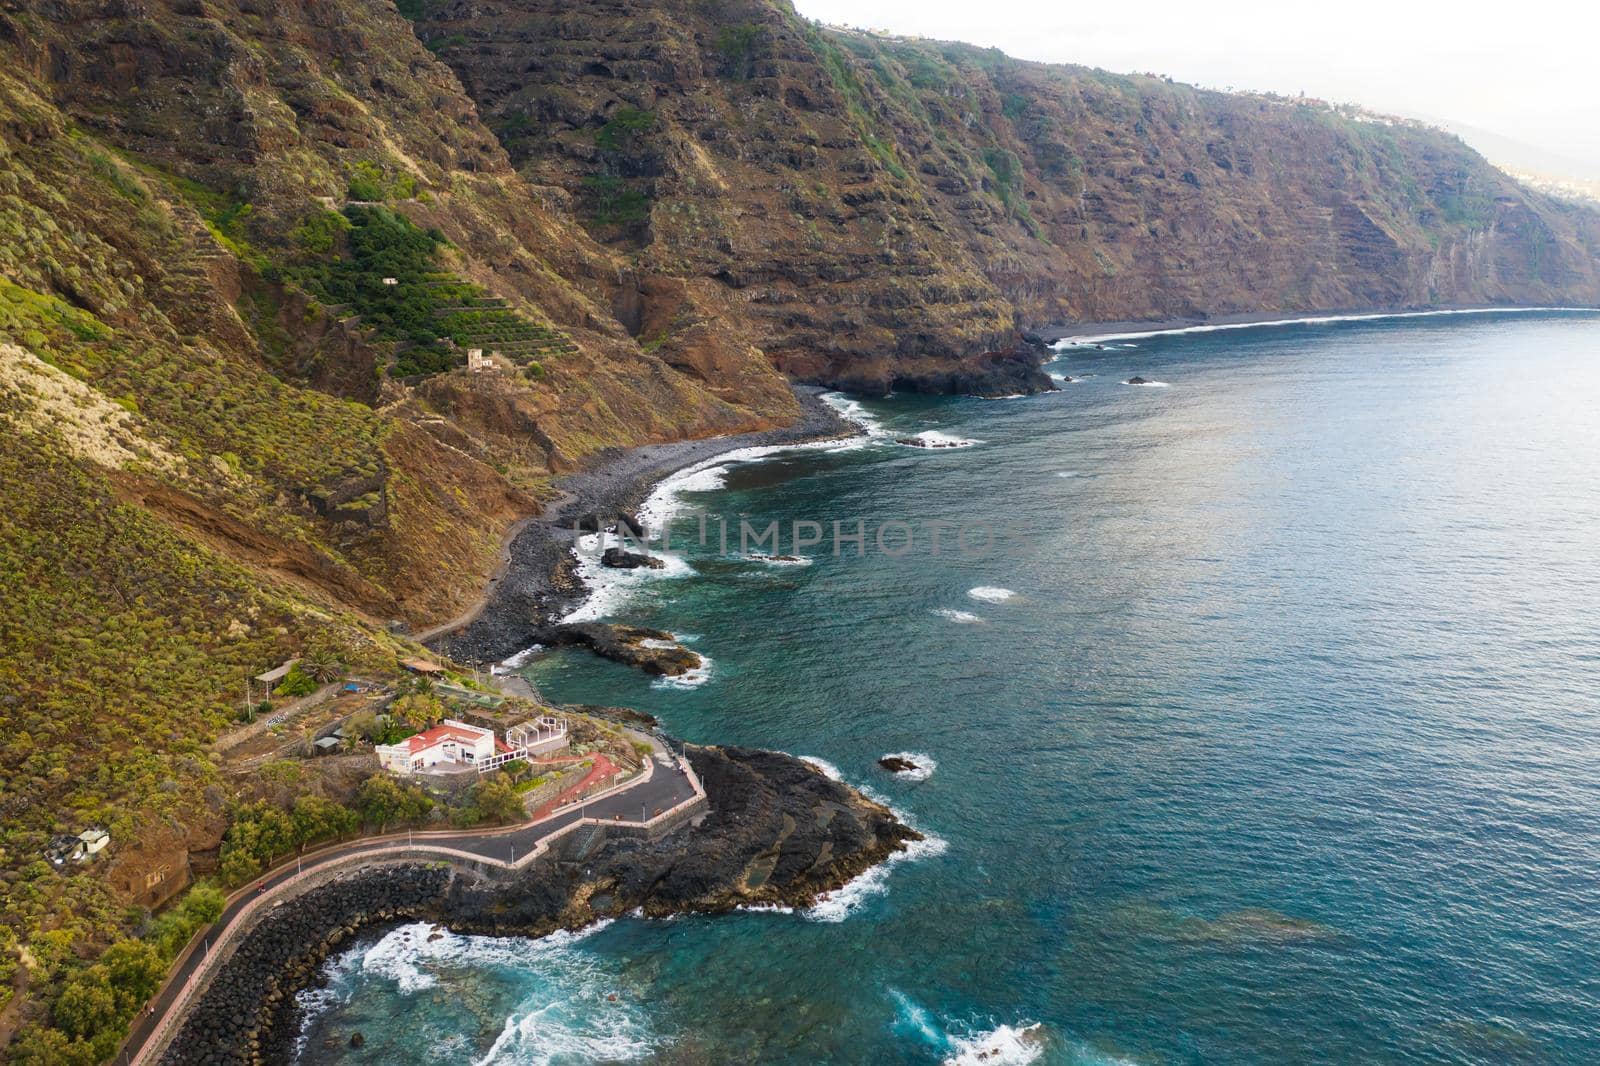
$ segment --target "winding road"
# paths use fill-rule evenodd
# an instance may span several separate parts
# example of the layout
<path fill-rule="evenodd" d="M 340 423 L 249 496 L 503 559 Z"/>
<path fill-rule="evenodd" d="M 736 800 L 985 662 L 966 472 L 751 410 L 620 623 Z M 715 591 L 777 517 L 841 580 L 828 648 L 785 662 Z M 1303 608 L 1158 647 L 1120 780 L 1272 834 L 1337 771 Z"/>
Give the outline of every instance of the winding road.
<path fill-rule="evenodd" d="M 437 851 L 441 857 L 483 862 L 512 871 L 532 861 L 543 844 L 581 821 L 637 827 L 668 818 L 687 804 L 704 798 L 703 790 L 685 761 L 673 757 L 651 736 L 653 755 L 648 762 L 649 772 L 596 795 L 520 825 L 483 830 L 400 832 L 327 846 L 281 864 L 231 896 L 217 922 L 191 940 L 162 987 L 135 1022 L 114 1062 L 135 1066 L 156 1061 L 190 1005 L 201 994 L 210 975 L 204 971 L 209 956 L 253 925 L 251 919 L 270 903 L 275 906 L 317 880 L 309 875 L 369 854 L 375 862 L 418 851 Z"/>

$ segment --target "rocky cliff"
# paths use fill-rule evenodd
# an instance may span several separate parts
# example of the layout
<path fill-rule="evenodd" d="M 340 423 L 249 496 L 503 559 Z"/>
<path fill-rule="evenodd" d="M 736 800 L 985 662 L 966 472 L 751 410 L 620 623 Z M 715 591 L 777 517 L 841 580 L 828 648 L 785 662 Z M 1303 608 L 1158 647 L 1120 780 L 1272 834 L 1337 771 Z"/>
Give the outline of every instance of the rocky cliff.
<path fill-rule="evenodd" d="M 640 910 L 656 918 L 691 912 L 721 912 L 749 904 L 804 907 L 922 837 L 881 807 L 789 755 L 746 749 L 690 748 L 690 758 L 704 781 L 710 807 L 702 825 L 655 841 L 620 838 L 595 846 L 583 832 L 571 835 L 548 857 L 506 882 L 455 876 L 440 866 L 402 866 L 348 876 L 311 890 L 275 911 L 244 937 L 194 1008 L 161 1061 L 166 1064 L 287 1061 L 297 1028 L 295 993 L 315 981 L 323 959 L 367 926 L 406 919 L 430 919 L 463 933 L 539 936 Z"/>
<path fill-rule="evenodd" d="M 401 648 L 388 623 L 421 627 L 452 618 L 477 599 L 508 527 L 555 496 L 552 480 L 631 444 L 773 430 L 799 417 L 790 379 L 856 388 L 1007 393 L 1050 387 L 1020 335 L 1053 322 L 1495 303 L 1600 303 L 1600 215 L 1524 190 L 1450 136 L 1302 101 L 1204 92 L 1157 79 L 1016 62 L 991 51 L 830 31 L 805 22 L 780 0 L 301 0 L 0 0 L 0 603 L 0 865 L 0 1040 L 32 1021 L 25 1061 L 92 1061 L 109 1022 L 93 1013 L 55 1030 L 47 1007 L 102 949 L 143 921 L 128 905 L 160 889 L 171 851 L 220 818 L 229 791 L 206 744 L 238 714 L 242 680 L 314 645 L 358 669 L 391 669 Z M 55 871 L 40 858 L 50 837 L 106 824 L 115 840 L 103 867 Z"/>
<path fill-rule="evenodd" d="M 1483 304 L 1594 303 L 1600 299 L 1600 215 L 1523 189 L 1449 134 L 1305 101 L 1202 91 L 1162 79 L 1027 63 L 974 47 L 819 29 L 772 0 L 625 0 L 580 6 L 552 0 L 426 0 L 417 30 L 454 70 L 528 181 L 556 188 L 597 238 L 634 251 L 651 271 L 715 278 L 760 329 L 776 362 L 795 375 L 823 380 L 937 379 L 929 364 L 1004 346 L 1009 329 L 1075 321 Z"/>

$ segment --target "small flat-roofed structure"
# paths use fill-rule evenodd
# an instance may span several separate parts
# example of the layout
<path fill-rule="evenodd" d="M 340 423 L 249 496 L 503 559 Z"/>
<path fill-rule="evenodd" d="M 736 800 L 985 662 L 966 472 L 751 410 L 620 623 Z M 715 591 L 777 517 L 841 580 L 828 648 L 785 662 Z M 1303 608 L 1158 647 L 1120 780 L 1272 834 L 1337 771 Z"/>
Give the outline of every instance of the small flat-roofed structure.
<path fill-rule="evenodd" d="M 440 665 L 423 659 L 414 658 L 403 660 L 400 664 L 403 668 L 413 673 L 424 676 L 438 676 L 444 674 L 444 668 Z"/>
<path fill-rule="evenodd" d="M 275 686 L 284 679 L 298 662 L 298 658 L 293 658 L 286 661 L 281 665 L 255 676 L 254 680 L 270 688 Z"/>
<path fill-rule="evenodd" d="M 96 854 L 108 845 L 110 838 L 110 833 L 106 829 L 95 827 L 80 833 L 78 838 L 83 846 L 85 858 Z"/>
<path fill-rule="evenodd" d="M 313 748 L 318 755 L 338 753 L 342 744 L 342 738 L 331 735 L 319 739 L 313 742 Z"/>

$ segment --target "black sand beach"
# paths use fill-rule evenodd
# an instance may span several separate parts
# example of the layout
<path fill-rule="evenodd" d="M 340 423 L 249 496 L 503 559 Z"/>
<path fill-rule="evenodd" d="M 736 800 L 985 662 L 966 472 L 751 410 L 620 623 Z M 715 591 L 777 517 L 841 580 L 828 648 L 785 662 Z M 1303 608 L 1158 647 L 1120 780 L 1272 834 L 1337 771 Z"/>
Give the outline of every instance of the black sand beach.
<path fill-rule="evenodd" d="M 809 387 L 795 388 L 804 415 L 795 425 L 766 432 L 667 443 L 602 453 L 588 469 L 563 478 L 557 485 L 563 493 L 539 515 L 521 523 L 510 544 L 505 573 L 494 582 L 480 610 L 457 628 L 424 635 L 429 646 L 461 662 L 496 662 L 529 647 L 536 629 L 573 608 L 586 592 L 574 575 L 573 524 L 584 515 L 609 516 L 638 509 L 659 481 L 686 467 L 738 449 L 800 443 L 853 435 L 859 430 L 819 398 L 825 390 Z"/>

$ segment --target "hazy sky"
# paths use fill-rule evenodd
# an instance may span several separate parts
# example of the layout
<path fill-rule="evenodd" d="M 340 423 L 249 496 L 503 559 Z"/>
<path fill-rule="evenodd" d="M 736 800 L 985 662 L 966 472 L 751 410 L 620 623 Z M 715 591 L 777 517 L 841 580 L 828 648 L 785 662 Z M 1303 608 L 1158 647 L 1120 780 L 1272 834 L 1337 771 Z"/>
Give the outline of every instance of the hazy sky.
<path fill-rule="evenodd" d="M 1593 4 L 1536 0 L 1508 6 L 1407 0 L 1344 0 L 1316 5 L 1288 0 L 1149 0 L 1119 3 L 1025 0 L 794 0 L 800 13 L 824 22 L 994 46 L 1020 58 L 1085 64 L 1119 72 L 1154 72 L 1210 87 L 1301 93 L 1382 110 L 1469 124 L 1600 169 L 1600 21 Z"/>

